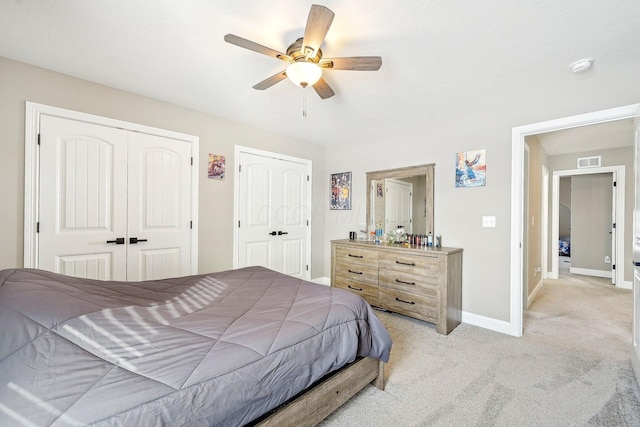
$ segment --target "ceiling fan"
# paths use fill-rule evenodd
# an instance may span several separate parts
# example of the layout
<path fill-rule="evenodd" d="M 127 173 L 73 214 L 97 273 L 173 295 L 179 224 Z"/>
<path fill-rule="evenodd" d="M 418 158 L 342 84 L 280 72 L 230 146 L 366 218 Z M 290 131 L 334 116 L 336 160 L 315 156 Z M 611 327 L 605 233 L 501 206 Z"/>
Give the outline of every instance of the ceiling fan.
<path fill-rule="evenodd" d="M 267 47 L 233 34 L 228 34 L 223 37 L 226 42 L 266 55 L 276 58 L 289 63 L 286 69 L 254 85 L 253 89 L 265 90 L 288 77 L 294 84 L 303 87 L 312 86 L 321 99 L 331 98 L 335 93 L 322 76 L 323 70 L 339 70 L 376 71 L 381 67 L 382 59 L 378 56 L 339 57 L 331 58 L 323 58 L 321 46 L 334 18 L 334 13 L 329 9 L 320 5 L 312 5 L 310 11 L 303 36 L 289 45 L 285 53 Z"/>

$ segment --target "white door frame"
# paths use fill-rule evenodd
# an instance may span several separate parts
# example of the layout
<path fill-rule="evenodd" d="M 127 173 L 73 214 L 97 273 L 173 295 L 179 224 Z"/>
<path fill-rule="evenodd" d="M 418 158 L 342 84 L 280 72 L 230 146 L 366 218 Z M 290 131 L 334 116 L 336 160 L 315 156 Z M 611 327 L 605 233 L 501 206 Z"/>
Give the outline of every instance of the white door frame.
<path fill-rule="evenodd" d="M 530 212 L 530 205 L 529 201 L 530 195 L 529 187 L 531 186 L 530 155 L 530 146 L 525 142 L 523 148 L 523 167 L 522 171 L 523 175 L 523 196 L 522 221 L 525 226 L 523 227 L 522 246 L 523 250 L 522 255 L 523 259 L 522 270 L 522 304 L 524 309 L 528 308 L 530 288 L 529 275 L 529 257 L 530 255 L 528 246 L 530 239 L 530 233 L 529 233 L 531 217 Z"/>
<path fill-rule="evenodd" d="M 239 177 L 240 172 L 238 168 L 240 153 L 244 153 L 273 158 L 288 161 L 305 164 L 307 168 L 309 178 L 306 205 L 312 207 L 312 164 L 311 160 L 299 158 L 244 146 L 236 145 L 234 152 L 234 158 L 236 162 L 234 169 L 234 197 L 233 220 L 233 268 L 237 270 L 239 263 L 238 255 L 239 251 L 239 227 L 237 226 L 239 219 L 240 182 Z M 309 225 L 307 228 L 307 238 L 306 257 L 308 265 L 311 266 L 311 232 L 312 222 L 310 212 L 309 213 Z M 306 280 L 310 280 L 311 272 L 309 268 L 306 272 Z"/>
<path fill-rule="evenodd" d="M 546 166 L 542 165 L 542 186 L 541 221 L 541 279 L 543 280 L 548 278 L 548 240 L 549 232 L 548 228 L 549 224 L 548 220 L 549 216 L 549 171 Z"/>
<path fill-rule="evenodd" d="M 639 207 L 640 201 L 638 198 L 640 193 L 638 186 L 640 182 L 640 169 L 638 166 L 638 162 L 640 154 L 640 106 L 639 104 L 634 121 L 634 179 L 635 187 L 634 211 L 633 215 L 634 219 L 632 243 L 633 251 L 634 272 L 633 285 L 633 330 L 631 362 L 635 373 L 636 379 L 640 382 L 640 292 L 640 277 L 638 273 L 639 268 L 634 264 L 637 262 L 639 245 L 638 238 L 638 231 L 640 227 L 639 221 L 640 217 Z"/>
<path fill-rule="evenodd" d="M 522 292 L 522 256 L 523 252 L 521 246 L 523 239 L 523 202 L 522 198 L 523 190 L 523 159 L 524 141 L 526 136 L 600 123 L 632 118 L 636 116 L 640 107 L 640 103 L 631 105 L 558 119 L 516 127 L 512 128 L 512 148 L 511 221 L 510 290 L 510 312 L 509 331 L 510 335 L 518 337 L 522 336 L 523 319 Z"/>
<path fill-rule="evenodd" d="M 198 274 L 198 205 L 199 183 L 198 179 L 199 137 L 181 133 L 84 113 L 27 101 L 25 109 L 25 175 L 24 198 L 24 251 L 23 260 L 25 268 L 38 268 L 38 244 L 37 233 L 39 189 L 39 175 L 38 142 L 40 115 L 47 115 L 99 125 L 111 127 L 184 141 L 191 144 L 191 155 L 193 159 L 193 165 L 191 173 L 191 219 L 192 223 L 191 234 L 191 274 Z"/>
<path fill-rule="evenodd" d="M 552 178 L 552 225 L 551 236 L 552 242 L 558 242 L 559 238 L 559 208 L 560 178 L 570 176 L 595 174 L 606 173 L 613 173 L 613 178 L 618 184 L 611 190 L 615 192 L 616 205 L 613 207 L 615 211 L 615 216 L 611 219 L 617 226 L 613 230 L 616 247 L 613 255 L 616 268 L 615 273 L 616 277 L 614 278 L 616 286 L 630 289 L 630 287 L 624 285 L 624 268 L 621 261 L 624 261 L 625 199 L 625 166 L 615 166 L 580 169 L 553 171 Z M 549 274 L 549 278 L 556 279 L 559 277 L 559 262 L 557 256 L 553 256 Z"/>

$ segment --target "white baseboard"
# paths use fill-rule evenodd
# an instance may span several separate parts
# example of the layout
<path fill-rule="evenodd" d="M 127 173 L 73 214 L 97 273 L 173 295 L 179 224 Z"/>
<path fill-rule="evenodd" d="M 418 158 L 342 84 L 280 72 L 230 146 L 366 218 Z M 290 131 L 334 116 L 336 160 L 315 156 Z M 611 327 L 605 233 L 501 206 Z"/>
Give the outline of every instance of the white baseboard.
<path fill-rule="evenodd" d="M 614 285 L 617 287 L 623 289 L 629 289 L 629 290 L 633 289 L 633 282 L 629 281 L 622 281 L 624 282 Z"/>
<path fill-rule="evenodd" d="M 480 327 L 504 334 L 511 335 L 511 323 L 504 321 L 491 318 L 467 312 L 462 311 L 462 322 L 468 324 Z"/>
<path fill-rule="evenodd" d="M 572 274 L 585 275 L 606 278 L 612 278 L 612 272 L 609 270 L 599 270 L 579 268 L 570 267 L 570 273 Z"/>
<path fill-rule="evenodd" d="M 309 280 L 312 282 L 318 284 L 329 286 L 331 285 L 329 277 L 318 277 L 320 278 L 316 278 Z"/>
<path fill-rule="evenodd" d="M 541 290 L 543 286 L 543 280 L 541 279 L 537 284 L 534 289 L 528 297 L 527 304 L 527 309 L 535 299 Z"/>

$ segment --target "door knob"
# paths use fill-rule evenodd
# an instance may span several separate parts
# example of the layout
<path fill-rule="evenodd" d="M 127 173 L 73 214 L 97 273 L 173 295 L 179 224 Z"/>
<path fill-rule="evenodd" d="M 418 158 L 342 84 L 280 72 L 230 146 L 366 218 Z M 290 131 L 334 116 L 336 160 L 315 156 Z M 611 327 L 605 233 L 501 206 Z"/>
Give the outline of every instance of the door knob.
<path fill-rule="evenodd" d="M 273 231 L 267 234 L 270 235 L 274 236 L 278 233 L 275 231 Z"/>
<path fill-rule="evenodd" d="M 137 244 L 139 242 L 145 242 L 148 240 L 146 239 L 139 239 L 136 237 L 132 237 L 129 239 L 129 243 L 132 244 Z"/>
<path fill-rule="evenodd" d="M 125 239 L 122 237 L 118 238 L 114 239 L 116 240 L 108 240 L 105 242 L 109 244 L 114 243 L 120 245 L 118 244 L 123 244 L 125 243 Z"/>
<path fill-rule="evenodd" d="M 288 234 L 288 232 L 278 231 L 278 233 L 276 234 L 280 235 L 284 235 Z"/>

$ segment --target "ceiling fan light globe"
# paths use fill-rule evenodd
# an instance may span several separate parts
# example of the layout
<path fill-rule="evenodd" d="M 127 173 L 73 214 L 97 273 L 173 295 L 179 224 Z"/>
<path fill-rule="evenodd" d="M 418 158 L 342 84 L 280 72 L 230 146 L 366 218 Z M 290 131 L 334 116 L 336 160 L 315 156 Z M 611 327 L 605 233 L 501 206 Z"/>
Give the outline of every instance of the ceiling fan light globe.
<path fill-rule="evenodd" d="M 322 74 L 321 68 L 312 62 L 299 61 L 301 62 L 293 62 L 287 67 L 286 72 L 287 77 L 296 85 L 302 87 L 312 86 L 321 78 Z"/>

